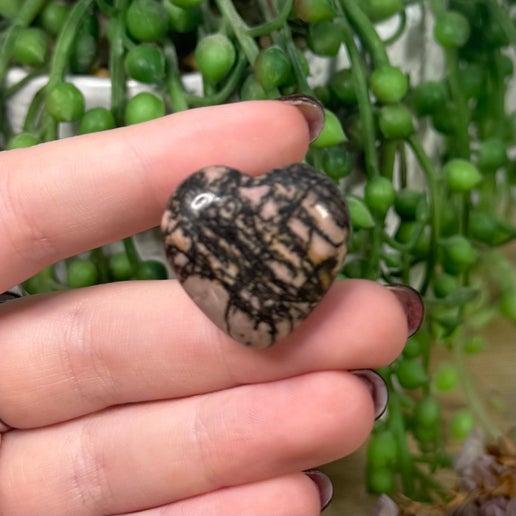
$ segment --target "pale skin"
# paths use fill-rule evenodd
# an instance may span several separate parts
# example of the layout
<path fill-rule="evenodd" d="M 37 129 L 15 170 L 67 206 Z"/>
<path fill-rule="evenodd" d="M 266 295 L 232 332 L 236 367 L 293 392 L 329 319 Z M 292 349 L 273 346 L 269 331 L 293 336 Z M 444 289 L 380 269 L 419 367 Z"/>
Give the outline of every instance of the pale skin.
<path fill-rule="evenodd" d="M 0 419 L 4 422 L 0 445 L 0 515 L 36 514 L 91 515 L 125 514 L 200 515 L 317 515 L 320 511 L 319 492 L 303 471 L 348 455 L 364 443 L 374 424 L 374 407 L 368 389 L 350 370 L 385 366 L 398 356 L 407 337 L 407 321 L 398 299 L 384 287 L 368 281 L 347 281 L 336 283 L 313 313 L 291 336 L 267 350 L 248 349 L 223 334 L 197 308 L 174 280 L 147 282 L 127 282 L 22 298 L 0 305 Z M 194 110 L 135 126 L 0 154 L 0 293 L 56 261 L 158 225 L 168 197 L 183 178 L 203 166 L 224 164 L 254 175 L 303 159 L 308 145 L 308 128 L 297 108 L 272 100 Z"/>

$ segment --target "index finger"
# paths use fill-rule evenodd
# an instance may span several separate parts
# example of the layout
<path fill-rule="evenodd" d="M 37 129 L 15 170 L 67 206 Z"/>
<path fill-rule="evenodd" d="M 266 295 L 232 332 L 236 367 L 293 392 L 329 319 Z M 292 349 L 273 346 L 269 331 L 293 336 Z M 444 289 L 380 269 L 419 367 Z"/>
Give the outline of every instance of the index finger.
<path fill-rule="evenodd" d="M 58 260 L 120 239 L 158 224 L 167 198 L 186 176 L 204 166 L 222 164 L 236 168 L 250 174 L 258 174 L 272 168 L 301 160 L 306 151 L 309 138 L 309 129 L 302 112 L 291 105 L 275 101 L 255 101 L 189 110 L 142 124 L 44 144 L 30 148 L 0 152 L 0 272 L 0 293 Z"/>

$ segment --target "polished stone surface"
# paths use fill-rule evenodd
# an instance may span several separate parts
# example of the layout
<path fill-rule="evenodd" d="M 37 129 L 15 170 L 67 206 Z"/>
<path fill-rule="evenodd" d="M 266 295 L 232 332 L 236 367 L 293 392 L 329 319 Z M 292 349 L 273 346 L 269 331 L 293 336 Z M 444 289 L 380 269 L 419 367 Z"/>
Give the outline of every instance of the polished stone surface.
<path fill-rule="evenodd" d="M 215 324 L 237 341 L 254 347 L 266 347 L 289 334 L 317 305 L 341 269 L 345 254 L 349 227 L 348 213 L 340 192 L 333 182 L 315 169 L 305 164 L 294 164 L 284 168 L 276 169 L 263 176 L 253 178 L 225 166 L 206 167 L 187 178 L 169 200 L 161 225 L 166 253 L 176 276 L 192 299 Z"/>

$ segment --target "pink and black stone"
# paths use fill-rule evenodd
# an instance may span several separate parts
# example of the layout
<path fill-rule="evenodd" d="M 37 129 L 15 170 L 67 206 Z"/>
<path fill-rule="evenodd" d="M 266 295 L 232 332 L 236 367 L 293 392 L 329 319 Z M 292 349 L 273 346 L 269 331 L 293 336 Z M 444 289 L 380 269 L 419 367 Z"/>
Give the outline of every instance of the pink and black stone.
<path fill-rule="evenodd" d="M 318 304 L 341 269 L 346 251 L 349 222 L 346 206 L 336 185 L 324 175 L 306 164 L 293 164 L 272 171 L 261 177 L 253 178 L 227 166 L 211 166 L 200 170 L 186 179 L 169 199 L 161 224 L 166 254 L 177 278 L 191 298 L 214 323 L 234 339 L 246 345 L 263 348 L 288 335 Z"/>

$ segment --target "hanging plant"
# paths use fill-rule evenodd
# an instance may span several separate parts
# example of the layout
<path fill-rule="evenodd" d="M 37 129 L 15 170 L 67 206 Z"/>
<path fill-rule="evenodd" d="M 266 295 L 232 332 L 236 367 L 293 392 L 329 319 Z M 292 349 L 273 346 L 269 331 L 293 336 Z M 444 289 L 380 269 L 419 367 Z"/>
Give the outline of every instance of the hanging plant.
<path fill-rule="evenodd" d="M 402 494 L 391 514 L 416 514 L 411 503 L 437 500 L 444 508 L 457 493 L 439 484 L 435 474 L 453 464 L 448 442 L 465 439 L 473 427 L 482 427 L 488 439 L 497 439 L 508 429 L 496 427 L 464 364 L 465 355 L 483 352 L 488 345 L 479 333 L 493 318 L 504 317 L 516 322 L 516 272 L 504 249 L 516 236 L 515 114 L 509 108 L 510 90 L 514 96 L 514 2 L 490 0 L 260 0 L 252 1 L 212 0 L 49 0 L 0 0 L 1 139 L 4 150 L 30 146 L 58 138 L 64 127 L 78 134 L 108 130 L 193 108 L 243 100 L 266 99 L 299 92 L 317 97 L 325 106 L 326 122 L 320 137 L 311 145 L 305 161 L 328 175 L 338 186 L 348 205 L 353 231 L 341 278 L 367 278 L 382 282 L 410 284 L 424 296 L 427 316 L 419 332 L 410 338 L 400 359 L 380 372 L 390 388 L 389 412 L 377 425 L 368 445 L 365 485 L 372 493 Z M 32 293 L 131 279 L 166 278 L 169 273 L 160 259 L 142 259 L 131 237 L 116 249 L 97 249 L 37 274 L 24 285 Z M 433 77 L 425 77 L 399 57 L 399 46 L 409 29 L 432 33 L 431 50 L 440 60 Z M 76 80 L 87 74 L 109 84 L 109 97 L 104 105 L 92 105 Z M 17 128 L 8 117 L 14 99 L 37 79 L 43 82 L 31 99 Z M 461 386 L 469 403 L 445 422 L 440 406 L 447 393 Z M 197 73 L 199 91 L 192 91 L 186 78 Z M 506 505 L 514 498 L 514 488 L 502 491 Z M 446 358 L 436 363 L 436 348 L 444 349 Z M 380 36 L 387 25 L 392 29 L 387 37 Z M 482 492 L 484 502 L 495 494 Z"/>

